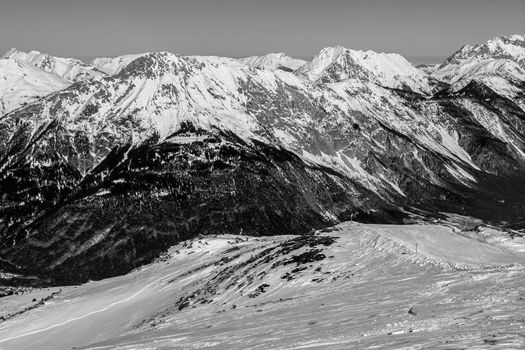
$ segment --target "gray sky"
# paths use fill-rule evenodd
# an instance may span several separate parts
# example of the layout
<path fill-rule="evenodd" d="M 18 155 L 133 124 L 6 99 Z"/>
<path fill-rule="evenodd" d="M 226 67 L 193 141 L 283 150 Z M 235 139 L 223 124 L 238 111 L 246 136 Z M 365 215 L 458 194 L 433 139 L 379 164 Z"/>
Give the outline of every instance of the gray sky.
<path fill-rule="evenodd" d="M 275 0 L 39 0 L 0 0 L 0 51 L 5 52 L 12 46 L 24 51 L 34 49 L 60 56 L 81 57 L 106 56 L 161 50 L 182 54 L 209 54 L 238 57 L 283 51 L 292 56 L 307 58 L 312 56 L 322 48 L 339 44 L 353 49 L 372 49 L 377 51 L 398 52 L 408 57 L 421 56 L 448 56 L 463 44 L 481 42 L 499 35 L 520 33 L 525 35 L 525 0 Z"/>

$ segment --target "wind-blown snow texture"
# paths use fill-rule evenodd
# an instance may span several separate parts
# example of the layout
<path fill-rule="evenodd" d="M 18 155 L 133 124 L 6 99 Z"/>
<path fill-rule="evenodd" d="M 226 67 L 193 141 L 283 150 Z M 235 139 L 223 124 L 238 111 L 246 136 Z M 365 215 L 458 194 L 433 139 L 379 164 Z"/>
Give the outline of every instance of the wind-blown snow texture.
<path fill-rule="evenodd" d="M 444 211 L 477 217 L 494 225 L 522 229 L 525 192 L 525 125 L 523 36 L 497 38 L 482 45 L 463 48 L 434 70 L 422 71 L 397 54 L 356 51 L 340 47 L 324 49 L 308 63 L 278 53 L 243 59 L 178 55 L 162 52 L 97 59 L 89 64 L 35 52 L 23 53 L 12 49 L 0 61 L 2 114 L 0 118 L 0 233 L 1 268 L 11 272 L 37 275 L 57 282 L 76 282 L 124 273 L 134 267 L 149 262 L 173 244 L 199 234 L 243 232 L 252 235 L 299 234 L 350 219 L 366 222 L 401 223 L 413 214 L 429 218 L 441 217 Z"/>
<path fill-rule="evenodd" d="M 126 275 L 81 285 L 43 289 L 26 289 L 21 293 L 0 299 L 0 315 L 5 319 L 0 328 L 0 346 L 9 349 L 193 349 L 300 349 L 311 348 L 354 349 L 461 348 L 520 349 L 524 347 L 525 275 L 525 241 L 488 228 L 460 232 L 457 228 L 438 225 L 415 225 L 403 226 L 345 223 L 313 235 L 265 237 L 211 236 L 185 241 L 173 247 L 158 260 Z"/>

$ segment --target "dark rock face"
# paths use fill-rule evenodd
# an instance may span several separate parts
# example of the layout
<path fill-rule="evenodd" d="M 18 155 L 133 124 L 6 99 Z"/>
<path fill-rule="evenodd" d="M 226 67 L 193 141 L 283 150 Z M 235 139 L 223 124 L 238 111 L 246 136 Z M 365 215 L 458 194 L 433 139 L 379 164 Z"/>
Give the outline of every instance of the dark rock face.
<path fill-rule="evenodd" d="M 497 94 L 483 83 L 472 81 L 463 89 L 455 94 L 442 93 L 434 97 L 446 113 L 453 116 L 457 129 L 461 130 L 459 145 L 467 151 L 476 165 L 486 172 L 498 175 L 514 176 L 524 171 L 525 165 L 523 158 L 519 154 L 525 147 L 525 112 L 512 101 Z M 489 117 L 484 120 L 474 112 L 465 106 L 464 101 L 477 105 L 491 113 Z M 508 136 L 508 140 L 503 140 L 495 136 L 485 124 L 490 123 L 501 127 Z M 512 147 L 510 141 L 518 147 Z"/>
<path fill-rule="evenodd" d="M 19 267 L 20 272 L 52 276 L 56 282 L 80 282 L 90 278 L 100 278 L 125 272 L 156 257 L 161 252 L 177 242 L 202 234 L 235 233 L 249 235 L 299 234 L 352 218 L 368 221 L 399 221 L 403 215 L 394 208 L 382 202 L 379 197 L 335 171 L 306 163 L 290 152 L 263 144 L 247 145 L 232 135 L 210 136 L 206 140 L 189 144 L 163 143 L 142 145 L 137 147 L 125 146 L 114 149 L 90 174 L 80 181 L 59 167 L 48 170 L 45 175 L 41 172 L 31 173 L 29 167 L 22 167 L 0 182 L 1 188 L 10 188 L 12 197 L 21 193 L 32 192 L 33 197 L 50 192 L 42 206 L 33 206 L 35 212 L 22 212 L 14 208 L 2 214 L 11 218 L 3 222 L 4 238 L 11 237 L 15 241 L 2 240 L 2 255 L 11 263 L 3 268 Z M 52 177 L 58 174 L 68 179 L 70 186 L 61 189 L 38 186 L 43 177 Z M 26 182 L 14 181 L 17 175 Z"/>

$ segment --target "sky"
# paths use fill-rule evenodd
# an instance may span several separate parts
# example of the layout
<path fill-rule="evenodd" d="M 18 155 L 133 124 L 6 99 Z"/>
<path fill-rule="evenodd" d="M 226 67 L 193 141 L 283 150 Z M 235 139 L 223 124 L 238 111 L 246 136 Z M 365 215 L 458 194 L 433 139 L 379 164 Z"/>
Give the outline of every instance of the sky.
<path fill-rule="evenodd" d="M 428 58 L 449 56 L 462 45 L 483 42 L 496 36 L 510 34 L 525 34 L 525 0 L 300 0 L 81 0 L 0 0 L 0 51 L 4 52 L 13 47 L 26 51 L 37 50 L 64 57 L 90 58 L 153 51 L 168 51 L 184 55 L 196 54 L 241 57 L 276 52 L 284 52 L 295 57 L 310 58 L 324 47 L 338 45 L 354 49 L 370 49 L 381 52 L 396 52 L 408 57 Z"/>

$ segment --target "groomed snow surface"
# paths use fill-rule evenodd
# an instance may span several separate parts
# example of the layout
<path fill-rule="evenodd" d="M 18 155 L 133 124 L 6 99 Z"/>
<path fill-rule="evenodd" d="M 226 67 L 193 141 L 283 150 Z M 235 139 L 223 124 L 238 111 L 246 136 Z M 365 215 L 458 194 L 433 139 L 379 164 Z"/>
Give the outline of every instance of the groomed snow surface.
<path fill-rule="evenodd" d="M 7 319 L 0 323 L 0 349 L 178 349 L 316 349 L 402 349 L 423 348 L 440 349 L 477 348 L 524 349 L 525 343 L 525 243 L 523 238 L 513 238 L 489 228 L 465 233 L 447 226 L 431 225 L 398 226 L 345 223 L 307 237 L 284 236 L 259 238 L 239 236 L 223 236 L 199 238 L 176 245 L 162 258 L 127 275 L 80 285 L 29 291 L 0 299 L 0 314 Z"/>

